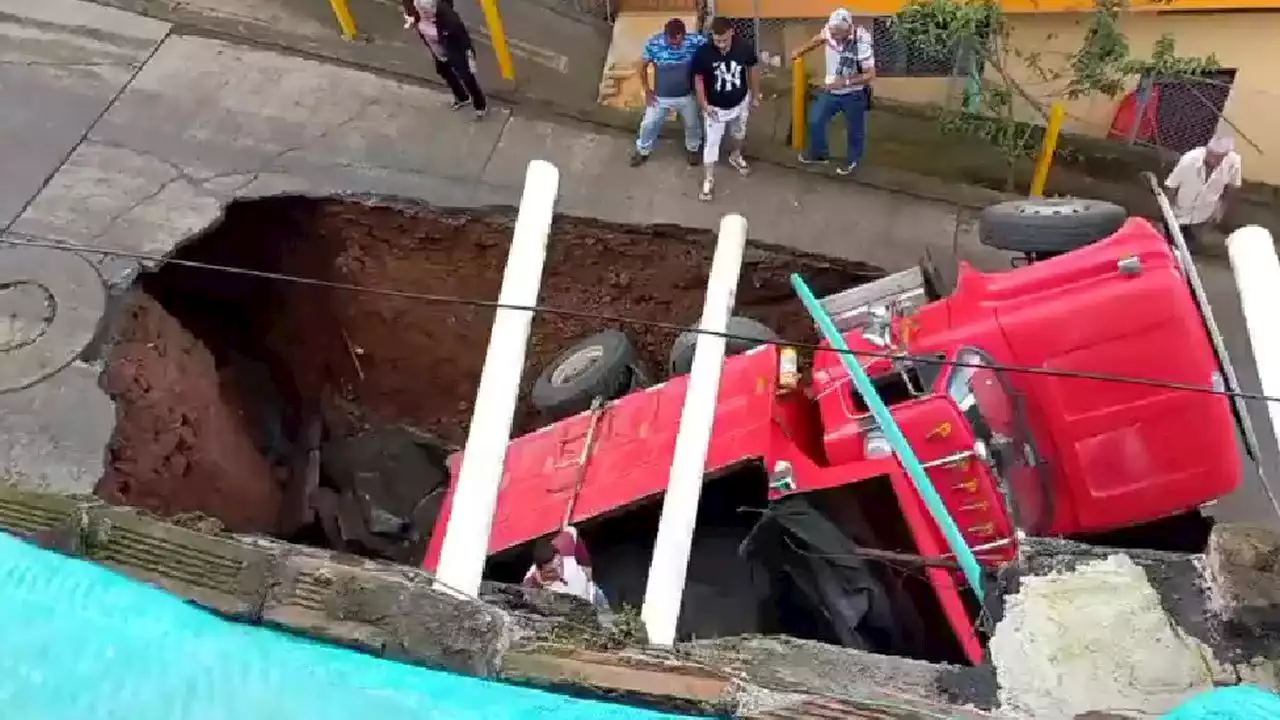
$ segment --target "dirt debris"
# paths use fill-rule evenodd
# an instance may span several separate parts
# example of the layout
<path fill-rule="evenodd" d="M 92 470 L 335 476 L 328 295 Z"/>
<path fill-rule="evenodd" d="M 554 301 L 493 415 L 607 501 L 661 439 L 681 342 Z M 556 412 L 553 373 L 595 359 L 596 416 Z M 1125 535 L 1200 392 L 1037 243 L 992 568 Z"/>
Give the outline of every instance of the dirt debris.
<path fill-rule="evenodd" d="M 99 495 L 112 502 L 131 505 L 167 516 L 199 512 L 215 517 L 231 530 L 262 531 L 274 528 L 279 501 L 279 486 L 270 466 L 252 444 L 244 418 L 234 404 L 227 403 L 212 355 L 180 323 L 143 292 L 130 297 L 121 333 L 111 350 L 104 379 L 105 389 L 117 401 L 117 426 L 108 450 L 108 468 L 97 489 Z"/>
<path fill-rule="evenodd" d="M 375 424 L 405 423 L 458 445 L 463 441 L 490 331 L 491 309 L 298 284 L 170 264 L 135 287 L 109 374 L 108 390 L 119 404 L 120 419 L 101 496 L 160 512 L 200 510 L 220 518 L 233 530 L 266 530 L 278 511 L 280 479 L 262 457 L 284 457 L 303 417 L 322 412 L 330 436 L 346 436 Z M 511 209 L 452 211 L 370 205 L 355 201 L 284 198 L 234 204 L 220 227 L 179 251 L 177 258 L 386 290 L 489 301 L 497 297 L 514 220 Z M 526 393 L 540 370 L 573 343 L 616 323 L 599 317 L 609 315 L 693 325 L 700 314 L 713 245 L 712 233 L 673 226 L 627 226 L 577 218 L 558 218 L 553 229 L 541 295 L 542 304 L 594 314 L 594 318 L 541 313 L 535 320 L 523 382 Z M 748 250 L 736 311 L 764 322 L 789 339 L 813 339 L 813 327 L 789 287 L 789 274 L 801 271 L 819 293 L 838 290 L 882 275 L 876 267 L 756 244 Z M 662 369 L 675 333 L 661 328 L 625 326 L 650 369 Z M 523 402 L 514 431 L 527 432 L 541 421 Z M 261 376 L 279 393 L 281 407 L 272 407 Z M 245 365 L 266 370 L 247 379 Z"/>

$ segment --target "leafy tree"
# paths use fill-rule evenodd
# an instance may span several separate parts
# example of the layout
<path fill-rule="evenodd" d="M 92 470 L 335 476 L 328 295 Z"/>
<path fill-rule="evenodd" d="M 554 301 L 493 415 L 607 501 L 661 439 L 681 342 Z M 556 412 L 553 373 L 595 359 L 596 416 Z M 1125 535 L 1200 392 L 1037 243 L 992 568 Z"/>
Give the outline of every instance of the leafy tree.
<path fill-rule="evenodd" d="M 1120 25 L 1121 14 L 1127 9 L 1127 0 L 1096 0 L 1079 47 L 1057 62 L 1046 62 L 1041 50 L 1014 47 L 1010 41 L 1009 24 L 998 3 L 991 0 L 912 0 L 893 18 L 896 37 L 914 53 L 936 63 L 951 58 L 961 73 L 971 72 L 976 76 L 966 93 L 964 109 L 944 111 L 941 119 L 943 131 L 979 137 L 998 149 L 1008 161 L 1008 185 L 1012 189 L 1016 161 L 1036 154 L 1043 131 L 1038 125 L 1015 120 L 1019 100 L 1044 118 L 1048 115 L 1048 105 L 1016 80 L 1014 76 L 1031 77 L 1040 83 L 1055 85 L 1062 99 L 1071 100 L 1100 95 L 1115 98 L 1136 78 L 1193 76 L 1218 67 L 1215 57 L 1199 58 L 1178 56 L 1173 36 L 1165 34 L 1156 41 L 1145 58 L 1135 56 Z"/>

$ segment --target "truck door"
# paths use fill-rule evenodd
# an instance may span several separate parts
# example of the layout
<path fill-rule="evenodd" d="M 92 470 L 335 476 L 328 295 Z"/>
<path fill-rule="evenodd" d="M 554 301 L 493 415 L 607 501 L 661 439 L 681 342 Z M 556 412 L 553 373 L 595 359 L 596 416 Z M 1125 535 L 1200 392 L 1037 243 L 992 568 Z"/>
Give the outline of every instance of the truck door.
<path fill-rule="evenodd" d="M 1042 534 L 1052 525 L 1054 504 L 1048 469 L 1036 447 L 1027 422 L 1022 399 L 999 370 L 992 369 L 993 360 L 987 353 L 977 347 L 964 347 L 958 352 L 946 386 L 948 395 L 958 406 L 972 427 L 976 441 L 975 454 L 992 469 L 1015 525 L 1029 535 Z"/>

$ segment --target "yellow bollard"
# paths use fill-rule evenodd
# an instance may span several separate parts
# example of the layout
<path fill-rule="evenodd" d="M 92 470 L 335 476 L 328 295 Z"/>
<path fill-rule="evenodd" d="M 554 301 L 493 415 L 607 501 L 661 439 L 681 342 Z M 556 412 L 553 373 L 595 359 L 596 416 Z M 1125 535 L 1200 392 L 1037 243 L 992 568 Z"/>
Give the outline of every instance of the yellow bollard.
<path fill-rule="evenodd" d="M 348 5 L 347 0 L 330 0 L 332 10 L 342 30 L 343 37 L 347 40 L 355 40 L 357 33 L 357 28 L 355 20 Z"/>
<path fill-rule="evenodd" d="M 1062 101 L 1055 101 L 1051 106 L 1044 137 L 1032 179 L 1029 195 L 1033 197 L 1042 197 L 1054 156 L 1065 114 L 1065 107 Z"/>
<path fill-rule="evenodd" d="M 507 81 L 515 81 L 514 65 L 496 0 L 479 0 L 487 22 L 496 59 L 501 75 Z"/>
<path fill-rule="evenodd" d="M 792 105 L 791 109 L 792 117 L 792 148 L 798 151 L 803 151 L 805 147 L 807 124 L 807 98 L 808 82 L 803 57 L 799 57 L 793 62 L 792 95 Z"/>

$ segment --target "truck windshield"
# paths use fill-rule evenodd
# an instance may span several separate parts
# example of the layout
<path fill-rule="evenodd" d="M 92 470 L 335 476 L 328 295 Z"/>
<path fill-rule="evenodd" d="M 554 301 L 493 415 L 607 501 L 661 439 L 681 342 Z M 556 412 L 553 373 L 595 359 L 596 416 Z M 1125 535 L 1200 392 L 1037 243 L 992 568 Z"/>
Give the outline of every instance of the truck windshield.
<path fill-rule="evenodd" d="M 1026 423 L 1022 400 L 1001 371 L 992 369 L 993 361 L 988 354 L 973 346 L 958 351 L 947 385 L 947 393 L 956 403 L 970 424 L 977 440 L 975 451 L 992 468 L 1016 526 L 1027 534 L 1034 535 L 1045 531 L 1052 521 L 1052 495 L 1048 487 L 1048 474 Z"/>

